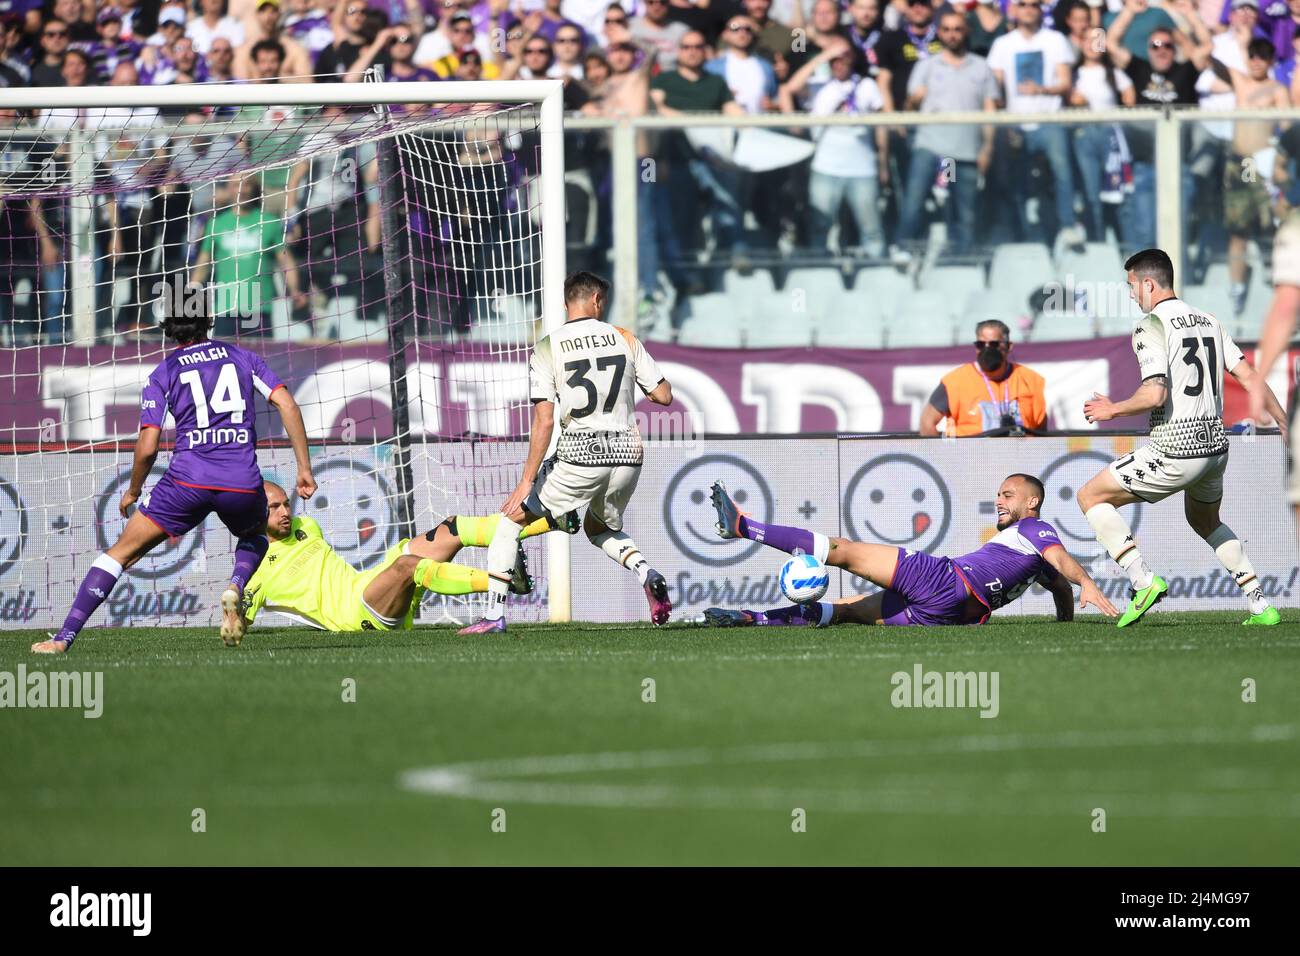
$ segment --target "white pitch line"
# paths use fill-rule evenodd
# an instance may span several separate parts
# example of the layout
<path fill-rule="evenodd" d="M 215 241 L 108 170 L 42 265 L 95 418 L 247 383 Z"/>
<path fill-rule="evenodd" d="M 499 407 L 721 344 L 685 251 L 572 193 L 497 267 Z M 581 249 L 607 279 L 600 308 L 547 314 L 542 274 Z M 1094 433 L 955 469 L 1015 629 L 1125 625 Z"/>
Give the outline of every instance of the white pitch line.
<path fill-rule="evenodd" d="M 983 647 L 947 647 L 919 644 L 883 649 L 876 645 L 869 651 L 840 653 L 827 648 L 795 653 L 759 654 L 701 654 L 667 653 L 655 648 L 633 649 L 597 648 L 568 652 L 527 653 L 520 655 L 479 656 L 474 652 L 431 655 L 403 654 L 391 657 L 377 657 L 368 649 L 321 646 L 318 650 L 299 647 L 290 649 L 264 645 L 248 654 L 238 652 L 202 660 L 170 654 L 116 661 L 94 660 L 88 662 L 101 669 L 238 667 L 271 664 L 286 666 L 322 666 L 342 663 L 387 666 L 437 665 L 444 666 L 567 664 L 601 663 L 613 660 L 635 660 L 658 664 L 743 663 L 800 663 L 815 664 L 881 660 L 896 661 L 902 657 L 920 654 L 945 658 L 967 658 L 1009 660 L 1050 655 L 1131 655 L 1136 652 L 1165 650 L 1118 643 L 1111 645 L 1030 646 L 993 650 Z M 1283 642 L 1242 644 L 1236 651 L 1300 650 L 1300 644 Z M 1191 650 L 1208 651 L 1221 648 L 1198 647 Z M 22 654 L 13 659 L 27 659 L 30 655 Z"/>
<path fill-rule="evenodd" d="M 559 754 L 456 763 L 407 771 L 398 778 L 399 788 L 419 793 L 476 800 L 576 806 L 657 808 L 786 809 L 804 804 L 844 812 L 1020 815 L 1054 815 L 1086 811 L 1097 804 L 1136 816 L 1261 816 L 1300 817 L 1300 794 L 1290 790 L 1231 793 L 1096 793 L 1083 786 L 1076 793 L 1020 790 L 979 795 L 966 788 L 937 793 L 944 771 L 934 773 L 928 784 L 887 790 L 723 787 L 668 783 L 612 784 L 521 779 L 607 772 L 842 759 L 870 759 L 891 756 L 1241 744 L 1273 744 L 1300 740 L 1300 725 L 1264 725 L 1243 732 L 1218 729 L 1079 732 L 1038 735 L 971 735 L 929 740 L 878 740 L 765 744 L 733 747 Z"/>

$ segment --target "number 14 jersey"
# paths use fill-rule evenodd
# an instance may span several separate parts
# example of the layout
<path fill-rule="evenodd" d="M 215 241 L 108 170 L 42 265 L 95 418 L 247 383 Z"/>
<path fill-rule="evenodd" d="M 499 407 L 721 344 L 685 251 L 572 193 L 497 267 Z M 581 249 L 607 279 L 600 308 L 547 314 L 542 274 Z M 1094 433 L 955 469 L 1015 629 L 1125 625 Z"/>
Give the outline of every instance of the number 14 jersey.
<path fill-rule="evenodd" d="M 261 489 L 262 479 L 256 456 L 254 392 L 268 398 L 274 390 L 285 386 L 259 355 L 235 345 L 217 341 L 205 341 L 175 349 L 150 375 L 142 392 L 140 428 L 162 428 L 169 411 L 176 422 L 175 444 L 167 470 L 181 484 L 208 489 L 241 491 Z"/>
<path fill-rule="evenodd" d="M 559 460 L 581 465 L 638 465 L 642 463 L 641 439 L 634 415 L 635 405 L 641 394 L 651 391 L 664 379 L 655 361 L 632 333 L 594 318 L 572 319 L 539 341 L 533 351 L 530 366 L 530 389 L 532 401 L 549 401 L 555 403 L 560 432 L 556 455 Z"/>
<path fill-rule="evenodd" d="M 1150 418 L 1150 441 L 1170 458 L 1197 458 L 1222 454 L 1228 450 L 1227 438 L 1222 421 L 1224 374 L 1243 360 L 1243 353 L 1213 315 L 1194 308 L 1176 297 L 1158 303 L 1136 326 L 1131 341 L 1143 381 L 1160 374 L 1169 378 L 1165 404 L 1152 410 Z"/>

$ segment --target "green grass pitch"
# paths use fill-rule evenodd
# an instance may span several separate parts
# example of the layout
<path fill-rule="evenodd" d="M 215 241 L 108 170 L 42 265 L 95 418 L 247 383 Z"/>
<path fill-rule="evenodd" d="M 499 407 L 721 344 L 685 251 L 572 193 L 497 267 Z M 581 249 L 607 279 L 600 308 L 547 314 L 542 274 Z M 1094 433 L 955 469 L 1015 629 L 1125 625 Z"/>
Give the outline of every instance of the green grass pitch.
<path fill-rule="evenodd" d="M 239 649 L 224 648 L 212 629 L 89 629 L 66 658 L 37 658 L 27 648 L 44 634 L 14 630 L 0 635 L 0 670 L 103 671 L 103 714 L 96 720 L 70 710 L 0 709 L 0 858 L 8 864 L 1026 864 L 1293 865 L 1300 855 L 1300 619 L 1293 609 L 1279 628 L 1242 629 L 1243 614 L 1155 614 L 1125 633 L 1092 617 L 1073 625 L 1010 618 L 981 628 L 711 630 L 692 627 L 516 626 L 504 637 L 461 639 L 446 627 L 394 634 L 335 635 L 255 628 Z M 999 673 L 999 714 L 988 720 L 973 709 L 895 708 L 891 674 L 926 670 Z M 343 701 L 345 679 L 355 680 L 355 702 Z M 1255 681 L 1255 702 L 1243 702 L 1245 680 Z M 194 810 L 202 808 L 206 830 L 194 833 Z"/>

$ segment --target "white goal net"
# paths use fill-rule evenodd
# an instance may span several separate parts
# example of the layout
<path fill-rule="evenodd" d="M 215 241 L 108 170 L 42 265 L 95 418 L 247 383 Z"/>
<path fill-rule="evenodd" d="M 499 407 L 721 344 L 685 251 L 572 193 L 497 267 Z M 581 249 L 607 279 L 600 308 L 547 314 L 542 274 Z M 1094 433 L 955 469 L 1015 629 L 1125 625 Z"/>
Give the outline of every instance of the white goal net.
<path fill-rule="evenodd" d="M 0 110 L 0 619 L 9 627 L 55 627 L 63 616 L 85 571 L 122 528 L 116 504 L 128 480 L 143 382 L 166 353 L 158 319 L 169 311 L 203 307 L 215 316 L 213 335 L 258 351 L 293 392 L 303 411 L 320 491 L 297 510 L 317 520 L 334 548 L 360 570 L 372 566 L 402 537 L 427 532 L 449 515 L 493 513 L 514 487 L 526 449 L 529 416 L 527 360 L 545 314 L 554 315 L 564 268 L 562 172 L 558 129 L 558 83 L 439 83 L 288 87 L 237 86 L 14 91 Z M 94 625 L 208 624 L 216 620 L 213 591 L 229 572 L 234 541 L 215 518 L 130 568 Z M 538 619 L 567 613 L 567 562 L 559 548 L 554 589 L 542 539 L 527 546 L 538 590 L 515 617 Z M 262 406 L 258 415 L 259 456 L 265 476 L 291 488 L 294 464 L 278 417 Z M 421 621 L 464 620 L 477 614 L 476 600 L 429 597 Z M 484 552 L 467 548 L 456 560 L 481 566 Z M 166 466 L 168 432 L 148 488 Z M 553 178 L 560 198 L 544 202 Z"/>

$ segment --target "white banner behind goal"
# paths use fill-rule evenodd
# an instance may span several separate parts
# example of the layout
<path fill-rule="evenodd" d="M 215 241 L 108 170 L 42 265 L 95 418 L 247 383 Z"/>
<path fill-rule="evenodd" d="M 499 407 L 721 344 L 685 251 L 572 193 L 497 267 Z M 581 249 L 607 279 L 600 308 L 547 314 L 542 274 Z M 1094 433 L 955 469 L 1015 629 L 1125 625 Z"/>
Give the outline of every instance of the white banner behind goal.
<path fill-rule="evenodd" d="M 724 542 L 716 537 L 706 489 L 719 478 L 756 518 L 953 556 L 976 548 L 993 533 L 992 495 L 1007 472 L 1026 471 L 1044 479 L 1048 498 L 1043 514 L 1114 600 L 1127 595 L 1127 580 L 1096 544 L 1074 501 L 1074 491 L 1102 465 L 1132 448 L 1133 437 L 1043 439 L 901 440 L 773 439 L 707 441 L 689 449 L 648 445 L 643 475 L 626 518 L 628 532 L 667 579 L 679 621 L 712 605 L 759 608 L 783 604 L 774 577 L 785 557 L 752 542 Z M 46 628 L 60 622 L 82 574 L 78 556 L 96 552 L 121 524 L 114 509 L 130 461 L 127 455 L 71 453 L 72 495 L 46 480 L 39 455 L 19 456 L 0 465 L 0 618 L 6 627 Z M 96 626 L 216 625 L 215 599 L 232 563 L 232 538 L 220 523 L 212 518 L 191 536 L 160 550 L 124 575 Z M 1291 517 L 1282 495 L 1283 451 L 1278 437 L 1233 438 L 1223 516 L 1245 543 L 1269 600 L 1281 607 L 1300 607 L 1300 567 Z M 334 447 L 314 456 L 323 491 L 298 510 L 317 519 L 331 543 L 357 568 L 371 567 L 398 538 L 393 514 L 391 460 L 380 448 Z M 1179 499 L 1124 510 L 1151 564 L 1170 582 L 1169 610 L 1244 610 L 1244 601 L 1209 549 L 1185 525 Z M 646 602 L 637 582 L 579 536 L 573 542 L 573 615 L 578 621 L 645 622 Z M 521 456 L 524 443 L 451 442 L 437 447 L 436 462 L 451 475 L 471 476 L 487 455 Z M 427 531 L 439 507 L 471 510 L 476 499 L 468 477 L 448 495 L 420 485 L 416 504 Z M 430 597 L 417 623 L 433 624 L 468 619 L 474 609 L 461 600 Z M 996 616 L 1052 612 L 1051 598 L 1036 587 Z M 291 454 L 275 450 L 261 455 L 264 471 L 286 483 L 293 475 Z M 511 619 L 528 619 L 547 597 L 545 580 L 531 600 L 511 599 Z M 868 589 L 853 577 L 833 571 L 831 596 L 848 596 Z M 457 560 L 481 567 L 485 549 L 464 549 Z M 433 446 L 415 449 L 416 471 L 429 467 Z M 535 561 L 546 544 L 536 538 L 525 545 Z"/>

